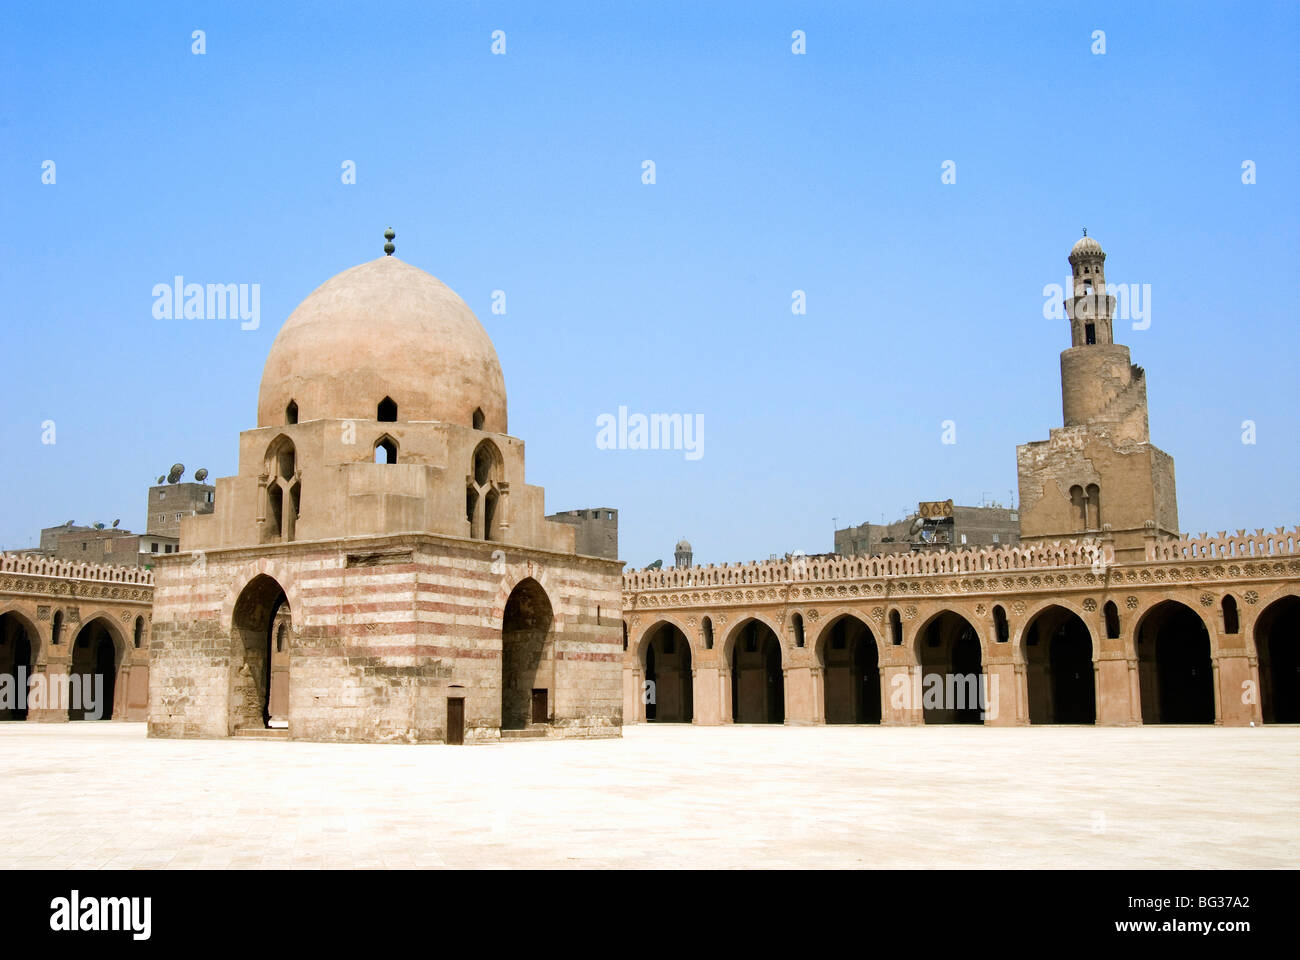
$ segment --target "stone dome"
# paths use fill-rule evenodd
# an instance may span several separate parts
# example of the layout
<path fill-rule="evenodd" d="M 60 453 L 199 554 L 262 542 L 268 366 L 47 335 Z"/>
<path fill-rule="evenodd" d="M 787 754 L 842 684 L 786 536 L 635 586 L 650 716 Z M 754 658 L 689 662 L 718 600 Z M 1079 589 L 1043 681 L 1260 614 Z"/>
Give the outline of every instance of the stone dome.
<path fill-rule="evenodd" d="M 258 426 L 322 419 L 376 420 L 380 401 L 391 398 L 399 421 L 443 421 L 499 433 L 507 433 L 507 405 L 503 374 L 491 339 L 467 304 L 439 279 L 390 255 L 345 270 L 325 282 L 300 303 L 281 328 L 269 352 L 261 383 L 258 406 Z M 296 404 L 296 418 L 288 413 L 290 403 Z"/>
<path fill-rule="evenodd" d="M 692 552 L 692 547 L 689 541 L 685 539 L 680 539 L 676 545 L 675 550 L 681 552 Z"/>
<path fill-rule="evenodd" d="M 1080 256 L 1103 256 L 1102 248 L 1094 238 L 1084 235 L 1074 245 L 1070 254 L 1070 259 Z"/>

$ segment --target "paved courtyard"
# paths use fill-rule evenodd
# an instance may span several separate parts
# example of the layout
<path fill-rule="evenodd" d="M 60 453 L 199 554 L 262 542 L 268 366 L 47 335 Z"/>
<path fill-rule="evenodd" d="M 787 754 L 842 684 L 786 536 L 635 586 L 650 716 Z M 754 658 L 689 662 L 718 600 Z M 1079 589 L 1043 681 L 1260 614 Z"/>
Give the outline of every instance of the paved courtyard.
<path fill-rule="evenodd" d="M 622 740 L 531 742 L 472 747 L 406 746 L 147 739 L 144 724 L 98 723 L 51 725 L 0 723 L 0 868 L 143 868 L 862 867 L 1295 867 L 1300 864 L 1300 728 L 901 728 L 631 727 Z"/>

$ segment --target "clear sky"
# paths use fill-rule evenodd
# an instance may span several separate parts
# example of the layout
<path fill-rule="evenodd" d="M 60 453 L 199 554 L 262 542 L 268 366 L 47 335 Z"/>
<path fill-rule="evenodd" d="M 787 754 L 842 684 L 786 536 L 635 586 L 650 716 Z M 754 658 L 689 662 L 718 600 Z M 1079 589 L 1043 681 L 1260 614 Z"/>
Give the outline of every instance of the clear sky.
<path fill-rule="evenodd" d="M 385 226 L 397 230 L 398 255 L 457 289 L 492 334 L 506 375 L 511 433 L 527 442 L 529 482 L 546 487 L 548 511 L 600 505 L 621 509 L 621 556 L 634 566 L 670 556 L 679 535 L 694 541 L 697 562 L 747 560 L 793 550 L 830 551 L 833 525 L 900 518 L 920 500 L 1013 500 L 1016 447 L 1061 424 L 1058 352 L 1070 344 L 1066 321 L 1043 318 L 1044 285 L 1066 281 L 1068 251 L 1085 225 L 1107 250 L 1107 280 L 1150 286 L 1150 327 L 1115 326 L 1148 376 L 1152 441 L 1175 457 L 1181 527 L 1192 533 L 1300 522 L 1296 305 L 1300 4 L 990 2 L 978 4 L 426 3 L 21 4 L 8 8 L 0 40 L 0 301 L 3 305 L 0 546 L 31 545 L 41 525 L 101 520 L 143 530 L 146 487 L 176 461 L 223 476 L 235 473 L 238 431 L 255 426 L 257 388 L 271 340 L 296 304 L 337 271 L 380 255 Z M 152 289 L 179 274 L 191 282 L 260 284 L 261 322 L 155 319 Z M 703 417 L 704 453 L 598 449 L 596 419 L 619 410 Z M 506 291 L 506 315 L 492 314 L 492 290 Z M 805 291 L 807 314 L 791 313 L 793 291 Z M 205 30 L 206 53 L 193 54 L 193 30 Z M 793 31 L 805 31 L 806 54 L 792 53 Z M 505 31 L 505 55 L 492 54 L 494 30 Z M 956 443 L 942 443 L 943 421 L 954 420 Z M 1242 443 L 1244 420 L 1255 421 L 1255 444 Z M 655 184 L 643 184 L 643 161 L 655 162 Z"/>

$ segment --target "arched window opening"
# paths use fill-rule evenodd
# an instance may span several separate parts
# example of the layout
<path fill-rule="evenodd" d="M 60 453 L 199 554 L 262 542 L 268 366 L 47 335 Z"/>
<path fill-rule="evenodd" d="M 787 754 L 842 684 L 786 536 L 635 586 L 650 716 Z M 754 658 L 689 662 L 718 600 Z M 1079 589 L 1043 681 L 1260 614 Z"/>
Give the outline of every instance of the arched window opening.
<path fill-rule="evenodd" d="M 279 484 L 272 484 L 267 488 L 268 509 L 267 524 L 270 535 L 274 538 L 279 538 L 283 533 L 283 491 Z"/>
<path fill-rule="evenodd" d="M 285 624 L 281 623 L 278 628 L 276 636 L 276 652 L 281 654 L 284 650 L 284 645 L 287 628 Z"/>
<path fill-rule="evenodd" d="M 469 524 L 469 534 L 472 538 L 492 540 L 500 539 L 508 523 L 506 498 L 508 485 L 503 479 L 503 462 L 497 447 L 490 441 L 485 440 L 478 445 L 472 456 L 471 472 L 467 477 L 467 520 Z"/>
<path fill-rule="evenodd" d="M 703 621 L 703 630 L 705 646 L 706 649 L 713 649 L 714 643 L 714 636 L 711 618 L 705 617 Z"/>
<path fill-rule="evenodd" d="M 58 645 L 61 641 L 61 634 L 63 622 L 63 616 L 62 611 L 56 611 L 54 615 L 52 629 L 52 645 Z"/>
<path fill-rule="evenodd" d="M 1097 484 L 1090 484 L 1086 489 L 1086 501 L 1088 525 L 1087 530 L 1100 530 L 1101 526 L 1100 515 L 1100 492 Z"/>
<path fill-rule="evenodd" d="M 483 540 L 495 540 L 498 533 L 496 522 L 496 518 L 499 496 L 495 490 L 489 490 L 484 499 L 484 517 Z"/>
<path fill-rule="evenodd" d="M 1087 510 L 1085 496 L 1083 489 L 1080 485 L 1075 485 L 1070 488 L 1071 511 L 1077 533 L 1087 529 Z"/>
<path fill-rule="evenodd" d="M 141 647 L 143 635 L 144 622 L 143 617 L 138 616 L 135 620 L 133 635 L 133 646 L 137 649 Z"/>
<path fill-rule="evenodd" d="M 1225 595 L 1222 602 L 1222 608 L 1224 628 L 1224 633 L 1230 635 L 1239 633 L 1239 617 L 1237 604 L 1234 597 L 1230 595 Z"/>
<path fill-rule="evenodd" d="M 481 444 L 474 454 L 473 471 L 474 480 L 480 487 L 488 484 L 492 478 L 493 471 L 496 461 L 493 448 L 488 444 Z"/>
<path fill-rule="evenodd" d="M 293 539 L 295 534 L 296 522 L 300 513 L 300 497 L 301 485 L 295 482 L 290 489 L 289 494 L 289 513 L 286 533 L 288 539 Z"/>
<path fill-rule="evenodd" d="M 397 464 L 397 443 L 390 437 L 385 435 L 376 441 L 374 452 L 374 462 L 378 464 Z"/>
<path fill-rule="evenodd" d="M 293 443 L 287 436 L 281 435 L 274 440 L 268 448 L 265 460 L 265 472 L 269 475 L 287 480 L 292 479 L 296 471 L 296 453 Z"/>
<path fill-rule="evenodd" d="M 473 414 L 472 421 L 473 430 L 482 430 L 485 422 L 485 417 L 481 408 L 476 408 Z"/>
<path fill-rule="evenodd" d="M 263 537 L 265 541 L 293 540 L 299 505 L 299 484 L 296 480 L 297 474 L 296 451 L 293 443 L 286 435 L 280 435 L 268 447 L 265 459 L 265 472 L 268 478 L 265 489 L 263 508 L 259 513 L 259 520 L 265 520 Z"/>
<path fill-rule="evenodd" d="M 286 408 L 286 424 L 297 424 L 299 421 L 298 407 L 295 401 L 291 400 Z"/>
<path fill-rule="evenodd" d="M 1008 620 L 1004 608 L 1000 605 L 996 605 L 993 610 L 996 642 L 1003 643 L 1008 642 L 1009 638 L 1009 629 Z"/>
<path fill-rule="evenodd" d="M 800 614 L 796 613 L 793 617 L 793 629 L 796 647 L 803 647 L 805 644 L 805 638 L 803 618 Z"/>
<path fill-rule="evenodd" d="M 1096 345 L 1096 331 L 1095 324 L 1090 322 L 1090 323 L 1085 324 L 1085 345 Z"/>
<path fill-rule="evenodd" d="M 890 614 L 890 626 L 891 638 L 893 645 L 902 645 L 903 641 L 903 634 L 901 622 L 901 618 L 897 610 L 892 610 Z"/>
<path fill-rule="evenodd" d="M 376 419 L 380 422 L 395 422 L 397 419 L 397 406 L 391 397 L 386 397 L 378 403 Z"/>
<path fill-rule="evenodd" d="M 1120 621 L 1116 604 L 1112 601 L 1108 601 L 1104 607 L 1104 616 L 1106 633 L 1107 639 L 1117 639 L 1120 635 Z"/>

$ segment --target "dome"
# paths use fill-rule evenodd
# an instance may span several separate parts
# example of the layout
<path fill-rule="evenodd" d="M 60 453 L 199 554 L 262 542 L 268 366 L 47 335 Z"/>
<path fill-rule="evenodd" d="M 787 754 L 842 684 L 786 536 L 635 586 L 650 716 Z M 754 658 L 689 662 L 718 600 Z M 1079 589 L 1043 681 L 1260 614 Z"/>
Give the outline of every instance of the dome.
<path fill-rule="evenodd" d="M 503 374 L 492 341 L 469 307 L 455 292 L 431 275 L 390 255 L 344 270 L 324 283 L 299 304 L 280 330 L 269 352 L 261 383 L 258 406 L 258 426 L 272 426 L 296 420 L 337 419 L 376 420 L 379 404 L 388 397 L 395 404 L 397 421 L 443 421 L 500 433 L 507 432 L 507 406 Z M 286 413 L 291 402 L 295 405 L 295 417 Z"/>
<path fill-rule="evenodd" d="M 1085 235 L 1073 245 L 1070 255 L 1071 259 L 1080 256 L 1104 256 L 1102 248 L 1094 238 Z"/>
<path fill-rule="evenodd" d="M 691 552 L 692 548 L 690 542 L 685 539 L 681 539 L 676 543 L 675 551 L 682 552 Z"/>

